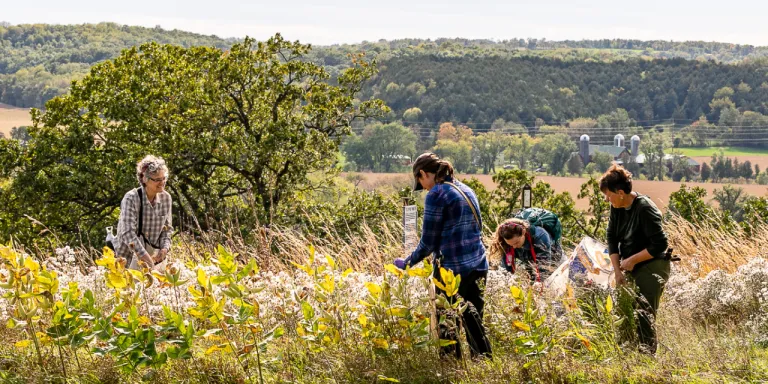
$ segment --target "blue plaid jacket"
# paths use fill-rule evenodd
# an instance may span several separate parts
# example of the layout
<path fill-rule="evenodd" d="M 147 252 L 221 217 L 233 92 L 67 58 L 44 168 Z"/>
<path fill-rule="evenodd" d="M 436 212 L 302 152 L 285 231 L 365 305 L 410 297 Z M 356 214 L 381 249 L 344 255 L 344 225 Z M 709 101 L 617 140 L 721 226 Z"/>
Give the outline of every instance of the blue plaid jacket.
<path fill-rule="evenodd" d="M 406 264 L 412 266 L 422 261 L 426 256 L 433 254 L 439 259 L 441 266 L 463 276 L 475 270 L 483 271 L 488 269 L 488 262 L 486 256 L 486 250 L 482 242 L 481 228 L 476 221 L 472 211 L 466 200 L 456 189 L 447 184 L 440 183 L 434 186 L 426 196 L 421 240 L 418 246 L 406 260 Z M 471 201 L 479 216 L 480 210 L 476 195 L 471 189 L 462 183 L 446 177 L 446 181 L 453 183 L 463 191 Z"/>

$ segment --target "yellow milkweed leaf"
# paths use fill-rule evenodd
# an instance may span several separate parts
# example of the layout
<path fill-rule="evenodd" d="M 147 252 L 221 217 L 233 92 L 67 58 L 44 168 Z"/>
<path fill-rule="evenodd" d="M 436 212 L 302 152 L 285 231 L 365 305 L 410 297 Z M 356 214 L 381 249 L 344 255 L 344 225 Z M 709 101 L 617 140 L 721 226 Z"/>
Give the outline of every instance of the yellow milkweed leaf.
<path fill-rule="evenodd" d="M 368 290 L 374 297 L 378 297 L 381 293 L 381 287 L 377 284 L 371 282 L 367 282 L 366 281 L 365 286 Z"/>
<path fill-rule="evenodd" d="M 114 289 L 120 289 L 124 288 L 128 286 L 128 282 L 123 273 L 109 271 L 106 276 L 108 286 Z"/>
<path fill-rule="evenodd" d="M 396 267 L 396 266 L 392 264 L 388 264 L 383 267 L 387 270 L 387 271 L 399 278 L 402 278 L 404 273 L 403 272 L 403 271 Z"/>
<path fill-rule="evenodd" d="M 204 270 L 202 268 L 198 268 L 197 271 L 197 282 L 200 286 L 205 287 L 207 287 L 209 281 Z"/>
<path fill-rule="evenodd" d="M 335 285 L 334 278 L 330 275 L 326 275 L 323 281 L 319 283 L 320 287 L 331 295 L 334 291 Z"/>
<path fill-rule="evenodd" d="M 334 259 L 331 256 L 327 255 L 325 257 L 328 264 L 331 268 L 335 268 L 336 267 L 336 263 Z"/>
<path fill-rule="evenodd" d="M 392 307 L 387 310 L 387 315 L 392 316 L 399 317 L 403 317 L 407 315 L 408 313 L 408 309 L 404 307 Z"/>
<path fill-rule="evenodd" d="M 417 268 L 409 268 L 407 272 L 409 276 L 416 277 L 426 277 L 430 276 L 431 272 L 424 268 L 419 267 Z"/>
<path fill-rule="evenodd" d="M 309 264 L 310 266 L 314 264 L 315 259 L 316 251 L 314 246 L 310 244 L 309 247 L 309 257 L 310 255 Z"/>
<path fill-rule="evenodd" d="M 382 349 L 388 349 L 389 347 L 388 341 L 382 338 L 374 338 L 373 341 L 375 347 Z"/>
<path fill-rule="evenodd" d="M 530 331 L 530 327 L 526 324 L 518 320 L 514 320 L 512 325 L 519 330 L 526 331 Z"/>

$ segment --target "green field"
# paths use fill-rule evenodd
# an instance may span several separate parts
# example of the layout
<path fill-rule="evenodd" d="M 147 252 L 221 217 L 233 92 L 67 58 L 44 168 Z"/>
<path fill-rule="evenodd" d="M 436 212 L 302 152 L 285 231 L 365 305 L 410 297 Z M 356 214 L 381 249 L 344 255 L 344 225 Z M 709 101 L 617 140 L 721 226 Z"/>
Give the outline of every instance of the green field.
<path fill-rule="evenodd" d="M 745 156 L 765 155 L 768 156 L 768 149 L 764 148 L 738 147 L 704 147 L 702 148 L 675 148 L 678 150 L 684 155 L 691 157 L 710 156 L 714 153 L 718 153 L 721 149 L 726 157 Z"/>

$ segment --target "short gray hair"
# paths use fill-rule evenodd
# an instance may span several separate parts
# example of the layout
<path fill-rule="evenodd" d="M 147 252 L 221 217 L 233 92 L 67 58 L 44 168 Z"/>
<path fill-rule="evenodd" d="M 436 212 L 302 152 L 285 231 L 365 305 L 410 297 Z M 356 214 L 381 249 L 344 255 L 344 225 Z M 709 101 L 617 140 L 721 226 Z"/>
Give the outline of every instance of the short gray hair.
<path fill-rule="evenodd" d="M 167 177 L 169 172 L 165 162 L 162 158 L 151 155 L 150 154 L 137 163 L 136 172 L 136 176 L 138 181 L 141 186 L 145 185 L 148 176 L 154 175 L 160 171 L 165 171 Z"/>

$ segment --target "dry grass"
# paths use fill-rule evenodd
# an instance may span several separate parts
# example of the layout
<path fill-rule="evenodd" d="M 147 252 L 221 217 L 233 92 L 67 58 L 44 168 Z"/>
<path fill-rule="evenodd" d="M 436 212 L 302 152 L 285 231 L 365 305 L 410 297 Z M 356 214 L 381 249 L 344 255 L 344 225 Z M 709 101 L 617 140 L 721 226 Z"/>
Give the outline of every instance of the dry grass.
<path fill-rule="evenodd" d="M 679 309 L 663 304 L 658 323 L 662 346 L 654 359 L 628 349 L 618 355 L 596 360 L 587 355 L 554 351 L 545 358 L 545 363 L 524 370 L 523 358 L 514 354 L 512 346 L 493 340 L 495 355 L 493 360 L 468 361 L 438 360 L 434 354 L 420 351 L 379 356 L 374 359 L 352 343 L 345 343 L 319 354 L 308 354 L 299 343 L 280 341 L 272 352 L 273 356 L 280 356 L 279 363 L 267 366 L 271 374 L 269 382 L 320 383 L 377 383 L 388 377 L 411 383 L 505 383 L 514 382 L 569 383 L 684 383 L 758 382 L 768 379 L 768 352 L 751 341 L 738 324 L 717 328 L 692 324 Z M 210 257 L 220 242 L 243 257 L 255 257 L 261 269 L 275 271 L 296 271 L 291 262 L 304 262 L 311 243 L 320 254 L 332 255 L 342 265 L 373 274 L 381 273 L 383 265 L 402 255 L 400 244 L 401 228 L 395 223 L 390 226 L 358 228 L 361 234 L 345 240 L 338 234 L 320 238 L 286 228 L 273 228 L 252 233 L 246 240 L 229 230 L 207 232 L 197 239 L 185 234 L 175 240 L 174 258 L 201 261 Z M 671 245 L 683 257 L 678 269 L 703 276 L 714 268 L 732 272 L 755 256 L 765 256 L 762 246 L 768 239 L 768 225 L 749 235 L 739 230 L 727 234 L 706 225 L 696 226 L 678 218 L 673 218 L 666 225 Z M 112 383 L 127 382 L 172 383 L 240 383 L 249 382 L 233 358 L 223 356 L 204 356 L 199 350 L 193 360 L 173 361 L 158 370 L 151 369 L 129 375 L 119 372 L 111 358 L 95 357 L 81 350 L 79 367 L 72 356 L 67 360 L 70 382 Z M 0 343 L 0 371 L 12 372 L 13 377 L 0 377 L 0 382 L 63 382 L 53 350 L 47 352 L 45 369 L 39 369 L 31 355 L 22 355 L 9 343 Z M 19 336 L 0 326 L 0 340 L 16 340 Z M 326 228 L 326 233 L 336 233 L 332 228 Z M 80 255 L 85 257 L 86 251 L 80 249 Z"/>
<path fill-rule="evenodd" d="M 381 272 L 385 264 L 398 257 L 404 257 L 402 249 L 402 227 L 398 222 L 390 225 L 382 225 L 374 229 L 365 224 L 356 229 L 361 234 L 344 241 L 334 228 L 325 228 L 325 232 L 335 234 L 328 237 L 320 237 L 312 236 L 297 230 L 274 227 L 251 233 L 248 241 L 230 232 L 209 232 L 196 239 L 189 235 L 181 235 L 179 245 L 174 252 L 179 258 L 198 261 L 205 259 L 207 254 L 213 254 L 217 245 L 221 244 L 236 251 L 243 258 L 255 258 L 261 269 L 273 271 L 292 271 L 296 268 L 290 262 L 302 263 L 306 261 L 309 245 L 313 246 L 319 255 L 330 255 L 346 266 L 358 271 Z"/>
<path fill-rule="evenodd" d="M 274 227 L 253 232 L 247 240 L 231 231 L 210 231 L 197 238 L 187 234 L 181 234 L 173 253 L 177 257 L 185 260 L 202 261 L 214 253 L 218 243 L 236 251 L 242 258 L 256 258 L 261 269 L 273 271 L 291 271 L 295 269 L 291 262 L 304 262 L 311 244 L 320 255 L 331 255 L 342 264 L 358 271 L 381 272 L 385 264 L 391 263 L 394 258 L 403 257 L 402 238 L 402 225 L 398 222 L 372 228 L 365 224 L 355 229 L 361 234 L 345 240 L 334 228 L 326 227 L 323 232 L 336 235 L 324 237 L 313 236 L 298 230 Z M 677 269 L 702 277 L 714 270 L 722 270 L 731 274 L 754 257 L 768 258 L 768 225 L 759 227 L 751 233 L 744 232 L 739 226 L 727 232 L 715 228 L 709 223 L 693 224 L 673 214 L 665 224 L 670 246 L 682 260 L 676 264 Z M 83 270 L 87 269 L 88 260 L 97 257 L 98 251 L 80 248 L 78 252 Z M 493 238 L 490 234 L 483 239 L 488 249 L 492 243 Z M 492 269 L 499 261 L 490 259 Z"/>
<path fill-rule="evenodd" d="M 632 183 L 635 191 L 647 195 L 656 203 L 659 208 L 664 209 L 668 204 L 670 194 L 678 190 L 682 183 L 670 181 L 659 181 L 637 180 Z M 589 208 L 589 202 L 585 199 L 577 199 L 582 184 L 586 182 L 588 178 L 570 177 L 536 176 L 536 180 L 545 182 L 551 185 L 556 192 L 569 192 L 576 204 L 577 209 L 585 210 Z M 389 185 L 402 185 L 404 178 L 408 180 L 408 174 L 358 173 L 364 181 L 360 186 L 369 190 L 377 189 Z M 768 185 L 746 184 L 737 186 L 743 188 L 748 195 L 763 196 L 768 193 Z M 715 189 L 721 189 L 727 184 L 715 183 L 708 183 L 686 182 L 686 186 L 692 187 L 697 186 L 704 188 L 707 192 L 710 200 Z M 496 189 L 491 175 L 458 175 L 462 179 L 475 177 L 489 190 Z M 713 201 L 709 201 L 710 204 L 718 204 Z"/>
<path fill-rule="evenodd" d="M 682 259 L 679 266 L 683 270 L 702 277 L 714 270 L 722 270 L 729 273 L 735 272 L 739 266 L 756 257 L 768 257 L 768 251 L 764 245 L 768 242 L 768 225 L 762 226 L 758 228 L 750 234 L 745 232 L 739 227 L 727 232 L 716 229 L 710 223 L 694 224 L 674 215 L 666 224 L 665 229 L 669 238 L 670 246 L 674 249 L 674 253 L 680 255 Z"/>

